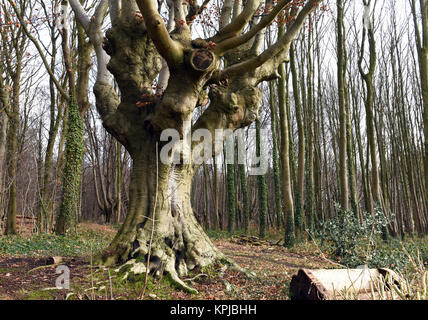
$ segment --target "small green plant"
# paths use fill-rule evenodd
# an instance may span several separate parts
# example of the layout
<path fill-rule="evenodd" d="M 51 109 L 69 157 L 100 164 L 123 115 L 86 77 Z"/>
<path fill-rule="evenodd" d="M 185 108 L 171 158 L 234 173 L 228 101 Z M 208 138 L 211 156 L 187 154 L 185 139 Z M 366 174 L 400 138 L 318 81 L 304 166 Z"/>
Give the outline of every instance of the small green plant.
<path fill-rule="evenodd" d="M 373 250 L 367 254 L 368 258 L 368 265 L 371 267 L 385 267 L 406 273 L 414 273 L 419 271 L 421 266 L 426 267 L 428 263 L 428 244 L 427 239 L 409 239 L 405 242 L 396 239 L 392 239 L 386 243 L 382 242 L 378 242 Z"/>
<path fill-rule="evenodd" d="M 20 236 L 20 235 L 4 237 L 0 237 L 0 255 L 25 256 L 50 256 L 55 255 L 72 257 L 89 255 L 91 251 L 98 252 L 107 246 L 111 240 L 111 235 L 98 231 L 99 232 L 82 230 L 75 235 L 60 236 L 53 234 L 36 234 L 29 237 Z"/>
<path fill-rule="evenodd" d="M 387 219 L 380 209 L 376 209 L 374 214 L 364 213 L 362 222 L 352 211 L 344 211 L 339 208 L 338 216 L 323 223 L 318 231 L 315 233 L 315 237 L 321 240 L 321 247 L 338 259 L 341 264 L 347 267 L 354 268 L 361 265 L 365 265 L 371 268 L 388 268 L 405 273 L 412 273 L 416 272 L 415 265 L 421 265 L 414 262 L 419 260 L 424 267 L 428 262 L 428 243 L 426 239 L 407 239 L 405 243 L 396 238 L 392 238 L 387 241 L 382 240 L 383 233 L 387 225 L 394 217 Z"/>
<path fill-rule="evenodd" d="M 363 222 L 359 218 L 353 211 L 348 211 L 338 208 L 338 213 L 337 217 L 331 219 L 321 224 L 319 230 L 315 232 L 315 236 L 321 239 L 322 246 L 327 246 L 333 254 L 340 259 L 341 264 L 351 267 L 355 267 L 359 265 L 367 263 L 367 253 L 372 252 L 376 245 L 378 238 L 382 233 L 382 229 L 386 227 L 390 220 L 383 214 L 381 210 L 376 209 L 373 215 L 368 213 L 363 213 Z"/>

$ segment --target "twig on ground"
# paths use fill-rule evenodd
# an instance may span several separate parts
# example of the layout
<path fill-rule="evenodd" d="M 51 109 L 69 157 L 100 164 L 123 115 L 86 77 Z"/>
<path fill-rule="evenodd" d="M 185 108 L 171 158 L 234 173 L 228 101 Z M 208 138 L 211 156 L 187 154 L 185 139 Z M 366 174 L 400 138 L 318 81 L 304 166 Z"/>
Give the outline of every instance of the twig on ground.
<path fill-rule="evenodd" d="M 206 274 L 201 273 L 203 274 L 199 274 L 192 278 L 185 279 L 182 281 L 192 281 L 200 277 L 204 277 L 202 276 L 208 277 L 208 275 Z"/>

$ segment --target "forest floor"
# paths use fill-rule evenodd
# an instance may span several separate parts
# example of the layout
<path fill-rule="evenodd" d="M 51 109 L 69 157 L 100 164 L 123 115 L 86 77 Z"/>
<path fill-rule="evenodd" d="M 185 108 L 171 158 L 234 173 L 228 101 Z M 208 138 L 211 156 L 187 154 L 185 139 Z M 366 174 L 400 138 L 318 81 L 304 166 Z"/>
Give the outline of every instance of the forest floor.
<path fill-rule="evenodd" d="M 101 268 L 91 265 L 91 256 L 111 239 L 116 231 L 113 227 L 94 224 L 80 224 L 78 239 L 59 240 L 56 236 L 33 237 L 30 241 L 21 235 L 14 238 L 0 237 L 0 299 L 136 299 L 142 297 L 144 281 L 121 281 L 113 269 Z M 200 294 L 193 295 L 173 288 L 162 278 L 150 278 L 144 293 L 144 299 L 242 299 L 246 300 L 257 299 L 288 299 L 291 277 L 300 268 L 331 268 L 335 265 L 316 250 L 294 248 L 289 250 L 271 241 L 249 241 L 244 237 L 212 239 L 217 247 L 241 266 L 257 273 L 253 279 L 237 272 L 228 270 L 221 274 L 214 268 L 197 272 L 188 277 L 197 277 L 189 282 Z M 55 281 L 61 275 L 56 273 L 57 264 L 47 265 L 46 258 L 59 255 L 63 257 L 62 265 L 66 265 L 70 271 L 70 290 L 56 290 Z"/>

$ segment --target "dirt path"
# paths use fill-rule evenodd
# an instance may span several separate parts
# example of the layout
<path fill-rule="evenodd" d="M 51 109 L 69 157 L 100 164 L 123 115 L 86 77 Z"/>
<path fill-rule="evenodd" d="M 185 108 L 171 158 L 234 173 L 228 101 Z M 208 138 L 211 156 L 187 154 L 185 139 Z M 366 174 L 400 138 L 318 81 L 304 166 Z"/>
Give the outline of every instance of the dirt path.
<path fill-rule="evenodd" d="M 200 277 L 191 284 L 200 292 L 196 297 L 180 291 L 172 291 L 161 297 L 153 294 L 151 298 L 175 299 L 288 299 L 288 288 L 291 277 L 300 268 L 317 268 L 332 267 L 329 263 L 316 256 L 293 253 L 280 246 L 259 245 L 261 246 L 244 245 L 224 240 L 214 242 L 219 249 L 234 260 L 241 266 L 256 272 L 257 277 L 250 279 L 237 272 L 227 271 L 221 276 Z M 44 258 L 10 258 L 0 260 L 0 299 L 62 299 L 73 296 L 77 299 L 100 299 L 111 298 L 132 299 L 138 296 L 139 288 L 123 288 L 111 279 L 111 273 L 103 270 L 97 273 L 105 278 L 93 277 L 94 269 L 82 258 L 66 258 L 63 263 L 69 267 L 71 276 L 71 290 L 55 290 L 55 281 L 58 276 L 55 271 L 56 266 L 47 266 Z M 109 284 L 113 289 L 107 291 Z"/>

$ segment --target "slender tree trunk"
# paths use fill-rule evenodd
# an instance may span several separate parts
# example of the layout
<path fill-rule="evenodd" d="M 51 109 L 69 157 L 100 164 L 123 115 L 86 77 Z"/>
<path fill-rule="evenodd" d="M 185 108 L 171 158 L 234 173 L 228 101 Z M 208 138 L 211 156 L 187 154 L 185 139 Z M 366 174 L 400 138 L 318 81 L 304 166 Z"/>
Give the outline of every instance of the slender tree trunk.
<path fill-rule="evenodd" d="M 347 119 L 346 115 L 345 96 L 345 87 L 344 83 L 345 79 L 345 72 L 346 68 L 345 65 L 344 50 L 345 42 L 344 38 L 343 11 L 343 0 L 337 0 L 337 23 L 336 27 L 337 31 L 337 57 L 338 61 L 337 72 L 338 92 L 339 100 L 339 120 L 340 124 L 339 133 L 339 170 L 340 192 L 340 204 L 342 209 L 346 211 L 349 210 L 349 195 L 347 171 L 347 162 L 346 158 L 347 152 L 346 125 Z"/>
<path fill-rule="evenodd" d="M 294 208 L 291 186 L 291 178 L 289 156 L 289 138 L 288 125 L 285 90 L 285 77 L 283 65 L 280 65 L 279 70 L 280 78 L 278 81 L 278 100 L 280 120 L 281 144 L 281 156 L 280 156 L 282 171 L 282 186 L 284 210 L 285 222 L 285 240 L 284 245 L 291 246 L 295 243 Z"/>
<path fill-rule="evenodd" d="M 115 220 L 116 224 L 120 224 L 121 214 L 122 191 L 122 167 L 121 163 L 122 159 L 121 152 L 121 146 L 119 142 L 116 142 L 116 179 L 117 197 L 116 218 Z"/>
<path fill-rule="evenodd" d="M 425 140 L 424 145 L 424 164 L 425 186 L 425 199 L 428 199 L 428 0 L 419 0 L 421 23 L 422 32 L 420 29 L 418 22 L 418 15 L 416 7 L 416 0 L 412 0 L 412 10 L 414 23 L 416 32 L 415 33 L 418 55 L 421 84 L 423 105 L 423 113 L 424 135 Z"/>
<path fill-rule="evenodd" d="M 208 190 L 209 176 L 206 163 L 203 163 L 203 172 L 204 182 L 203 180 L 204 186 L 204 210 L 205 224 L 205 228 L 210 229 L 211 225 L 210 220 L 211 216 L 209 210 L 209 201 Z"/>
<path fill-rule="evenodd" d="M 374 90 L 373 77 L 376 66 L 376 49 L 373 29 L 372 29 L 370 20 L 368 23 L 369 27 L 368 29 L 364 28 L 363 33 L 363 39 L 359 62 L 359 69 L 366 86 L 366 95 L 365 104 L 366 118 L 367 134 L 368 146 L 370 151 L 371 173 L 371 189 L 375 206 L 382 208 L 382 204 L 378 171 L 377 152 L 374 120 Z M 364 47 L 367 32 L 368 34 L 370 57 L 370 63 L 369 70 L 366 74 L 363 70 L 362 64 L 365 45 Z"/>
<path fill-rule="evenodd" d="M 217 183 L 218 177 L 218 170 L 216 161 L 216 157 L 217 156 L 213 155 L 213 175 L 214 203 L 214 227 L 215 229 L 220 228 L 219 208 L 219 204 L 218 187 L 218 181 Z"/>
<path fill-rule="evenodd" d="M 348 170 L 349 182 L 350 194 L 351 206 L 352 210 L 358 218 L 360 214 L 360 207 L 358 197 L 357 183 L 356 179 L 355 156 L 354 140 L 352 128 L 351 113 L 351 105 L 349 95 L 348 87 L 345 81 L 346 112 L 346 118 L 347 126 L 346 124 L 347 138 L 347 146 Z"/>
<path fill-rule="evenodd" d="M 8 196 L 7 220 L 5 234 L 16 234 L 17 232 L 16 224 L 17 206 L 17 177 L 18 155 L 18 131 L 19 121 L 20 99 L 20 90 L 21 88 L 20 83 L 22 68 L 22 59 L 18 57 L 17 69 L 12 79 L 13 83 L 11 105 L 9 120 L 9 127 L 7 135 L 7 161 L 8 165 L 7 174 L 10 180 L 10 184 Z"/>
<path fill-rule="evenodd" d="M 280 171 L 278 151 L 278 145 L 277 138 L 278 140 L 277 125 L 277 110 L 276 105 L 274 101 L 274 88 L 273 83 L 269 83 L 270 95 L 270 104 L 271 120 L 271 124 L 273 147 L 273 152 L 272 159 L 273 165 L 274 185 L 275 191 L 274 196 L 275 198 L 276 226 L 278 230 L 281 228 L 283 216 L 282 200 Z"/>
<path fill-rule="evenodd" d="M 298 77 L 296 69 L 295 56 L 295 49 L 293 44 L 290 49 L 290 68 L 292 76 L 293 93 L 298 133 L 298 159 L 297 180 L 297 184 L 295 190 L 295 220 L 297 239 L 301 240 L 304 225 L 303 221 L 304 219 L 303 204 L 305 181 L 305 139 L 304 128 L 300 97 L 298 83 Z"/>
<path fill-rule="evenodd" d="M 313 65 L 311 49 L 312 51 L 312 38 L 309 34 L 306 57 L 307 55 L 307 72 L 306 79 L 307 83 L 306 122 L 306 138 L 307 146 L 305 149 L 307 158 L 305 162 L 306 168 L 306 190 L 305 207 L 307 219 L 307 225 L 310 232 L 313 232 L 315 228 L 315 193 L 314 150 L 315 144 L 314 134 L 315 130 L 314 126 L 315 118 L 314 114 L 315 112 L 315 107 L 313 97 Z"/>
<path fill-rule="evenodd" d="M 63 24 L 62 35 L 62 50 L 69 83 L 69 93 L 70 97 L 68 115 L 65 150 L 65 161 L 62 178 L 63 186 L 63 193 L 55 230 L 56 234 L 66 234 L 72 231 L 75 226 L 79 206 L 81 177 L 83 158 L 83 139 L 84 131 L 83 116 L 90 105 L 88 101 L 88 92 L 89 72 L 91 65 L 90 55 L 92 50 L 92 45 L 86 43 L 82 27 L 79 27 L 78 58 L 78 69 L 77 88 L 75 83 L 75 79 L 68 37 L 68 31 L 67 24 Z M 63 0 L 62 3 L 68 9 L 68 1 Z M 67 19 L 67 15 L 63 13 L 62 20 Z"/>
<path fill-rule="evenodd" d="M 8 123 L 8 117 L 6 112 L 6 108 L 9 108 L 9 101 L 8 94 L 6 89 L 0 81 L 0 111 L 0 129 L 0 235 L 3 231 L 2 228 L 5 215 L 5 199 L 6 201 L 5 192 L 6 194 L 5 186 L 6 156 L 7 133 Z"/>
<path fill-rule="evenodd" d="M 249 202 L 248 193 L 247 178 L 246 173 L 245 164 L 238 164 L 239 170 L 241 187 L 242 191 L 243 213 L 242 217 L 243 219 L 243 228 L 245 232 L 248 232 L 249 224 Z"/>
<path fill-rule="evenodd" d="M 49 192 L 49 188 L 51 180 L 51 173 L 55 142 L 57 136 L 62 115 L 61 103 L 57 103 L 57 96 L 55 92 L 55 85 L 53 80 L 51 77 L 49 80 L 50 104 L 50 119 L 47 144 L 43 164 L 43 175 L 41 179 L 40 199 L 37 212 L 37 229 L 39 233 L 44 232 L 49 232 L 51 231 L 49 227 L 51 218 L 53 214 L 53 202 L 51 199 L 52 194 Z M 52 50 L 50 67 L 53 71 L 55 69 L 57 51 L 56 40 L 56 26 L 52 25 L 50 29 L 50 37 L 52 44 Z"/>
<path fill-rule="evenodd" d="M 65 162 L 62 179 L 63 181 L 63 192 L 61 204 L 56 224 L 56 233 L 62 235 L 74 231 L 76 219 L 75 219 L 78 208 L 81 171 L 81 167 L 83 159 L 83 141 L 84 127 L 80 112 L 77 104 L 72 101 L 69 105 L 68 116 L 67 137 L 65 149 Z"/>
<path fill-rule="evenodd" d="M 258 184 L 259 206 L 259 236 L 262 238 L 266 236 L 266 231 L 267 209 L 267 194 L 266 175 L 258 175 Z M 261 128 L 260 120 L 256 120 L 256 156 L 260 157 L 261 151 Z"/>
<path fill-rule="evenodd" d="M 232 164 L 228 164 L 226 165 L 227 169 L 227 185 L 228 217 L 228 231 L 232 233 L 235 229 L 235 218 L 236 212 L 235 195 L 235 165 L 233 162 Z"/>

